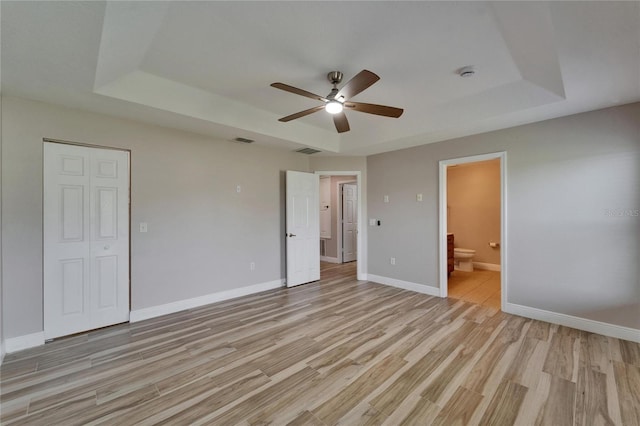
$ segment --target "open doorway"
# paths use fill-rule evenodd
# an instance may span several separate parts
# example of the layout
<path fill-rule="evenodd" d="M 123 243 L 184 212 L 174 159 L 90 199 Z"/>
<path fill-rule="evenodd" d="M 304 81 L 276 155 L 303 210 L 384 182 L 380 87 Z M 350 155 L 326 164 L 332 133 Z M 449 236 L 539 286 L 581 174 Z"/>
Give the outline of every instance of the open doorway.
<path fill-rule="evenodd" d="M 452 297 L 496 309 L 501 310 L 506 301 L 505 213 L 504 198 L 505 152 L 440 161 L 440 252 L 441 256 L 440 293 L 442 297 Z"/>
<path fill-rule="evenodd" d="M 360 172 L 317 172 L 320 176 L 320 265 L 321 279 L 330 279 L 333 275 L 342 277 L 351 276 L 355 279 L 360 273 L 360 266 L 358 262 L 360 247 L 359 219 L 361 215 L 361 199 Z"/>

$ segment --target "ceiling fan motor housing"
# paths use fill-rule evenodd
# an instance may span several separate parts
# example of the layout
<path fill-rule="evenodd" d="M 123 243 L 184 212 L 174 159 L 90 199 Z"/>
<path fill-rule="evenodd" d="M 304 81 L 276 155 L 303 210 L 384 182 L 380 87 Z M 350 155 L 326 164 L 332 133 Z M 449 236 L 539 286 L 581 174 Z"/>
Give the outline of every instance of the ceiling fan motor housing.
<path fill-rule="evenodd" d="M 343 73 L 339 71 L 333 71 L 328 73 L 327 77 L 330 82 L 334 85 L 341 83 L 343 77 Z"/>

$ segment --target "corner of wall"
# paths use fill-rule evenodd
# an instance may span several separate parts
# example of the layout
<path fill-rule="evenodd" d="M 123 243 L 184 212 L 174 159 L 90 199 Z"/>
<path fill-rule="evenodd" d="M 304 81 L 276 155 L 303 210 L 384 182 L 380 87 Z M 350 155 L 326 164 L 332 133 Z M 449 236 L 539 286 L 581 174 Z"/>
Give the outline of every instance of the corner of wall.
<path fill-rule="evenodd" d="M 366 279 L 369 281 L 389 286 L 395 287 L 400 289 L 412 291 L 432 296 L 440 297 L 440 291 L 438 287 L 431 286 L 397 279 L 393 278 L 387 277 L 371 274 L 367 274 Z"/>
<path fill-rule="evenodd" d="M 5 347 L 6 353 L 11 353 L 39 346 L 44 345 L 45 342 L 44 331 L 34 333 L 20 336 L 13 338 L 6 339 L 5 343 Z"/>
<path fill-rule="evenodd" d="M 503 308 L 503 312 L 528 318 L 547 322 L 598 334 L 635 342 L 640 344 L 640 330 L 633 328 L 603 322 L 550 311 L 512 303 L 507 303 Z"/>

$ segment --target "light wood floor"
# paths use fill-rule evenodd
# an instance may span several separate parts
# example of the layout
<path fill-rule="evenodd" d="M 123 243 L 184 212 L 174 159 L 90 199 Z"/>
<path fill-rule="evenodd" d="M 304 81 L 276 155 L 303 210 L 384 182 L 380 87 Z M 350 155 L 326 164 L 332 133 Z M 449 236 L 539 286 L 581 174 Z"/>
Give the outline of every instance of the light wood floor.
<path fill-rule="evenodd" d="M 428 425 L 484 424 L 489 425 L 640 425 L 640 348 L 638 344 L 505 314 L 489 307 L 451 298 L 441 299 L 381 285 L 355 281 L 355 264 L 326 265 L 322 281 L 290 289 L 274 290 L 142 322 L 117 326 L 60 340 L 7 356 L 1 368 L 1 424 L 47 425 L 108 424 L 319 425 L 347 424 Z"/>
<path fill-rule="evenodd" d="M 501 295 L 500 272 L 483 270 L 474 270 L 473 272 L 457 271 L 452 272 L 448 280 L 448 293 L 449 297 L 460 299 L 465 301 L 482 305 L 497 309 L 501 309 Z"/>

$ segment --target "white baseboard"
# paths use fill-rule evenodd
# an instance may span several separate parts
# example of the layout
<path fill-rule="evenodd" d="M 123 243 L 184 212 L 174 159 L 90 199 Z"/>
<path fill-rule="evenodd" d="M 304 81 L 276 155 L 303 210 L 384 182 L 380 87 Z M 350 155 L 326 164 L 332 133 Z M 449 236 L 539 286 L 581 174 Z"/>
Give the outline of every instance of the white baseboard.
<path fill-rule="evenodd" d="M 7 338 L 5 341 L 5 349 L 6 353 L 11 353 L 45 344 L 44 331 L 39 332 L 12 338 Z"/>
<path fill-rule="evenodd" d="M 286 280 L 281 279 L 253 285 L 214 293 L 189 299 L 182 300 L 162 305 L 130 311 L 130 322 L 132 323 L 197 307 L 226 300 L 283 287 Z"/>
<path fill-rule="evenodd" d="M 474 269 L 483 270 L 493 271 L 497 271 L 497 272 L 501 271 L 501 267 L 499 264 L 495 264 L 479 262 L 473 262 Z"/>
<path fill-rule="evenodd" d="M 325 262 L 334 263 L 338 264 L 341 263 L 338 258 L 334 257 L 320 256 L 320 260 Z"/>
<path fill-rule="evenodd" d="M 371 274 L 367 274 L 367 280 L 370 281 L 403 289 L 434 296 L 440 297 L 440 292 L 439 288 L 411 282 L 396 279 L 387 277 L 379 276 Z"/>
<path fill-rule="evenodd" d="M 626 340 L 640 343 L 640 330 L 636 329 L 568 315 L 534 308 L 512 303 L 507 303 L 503 308 L 504 312 L 521 316 L 574 328 L 590 332 Z"/>

